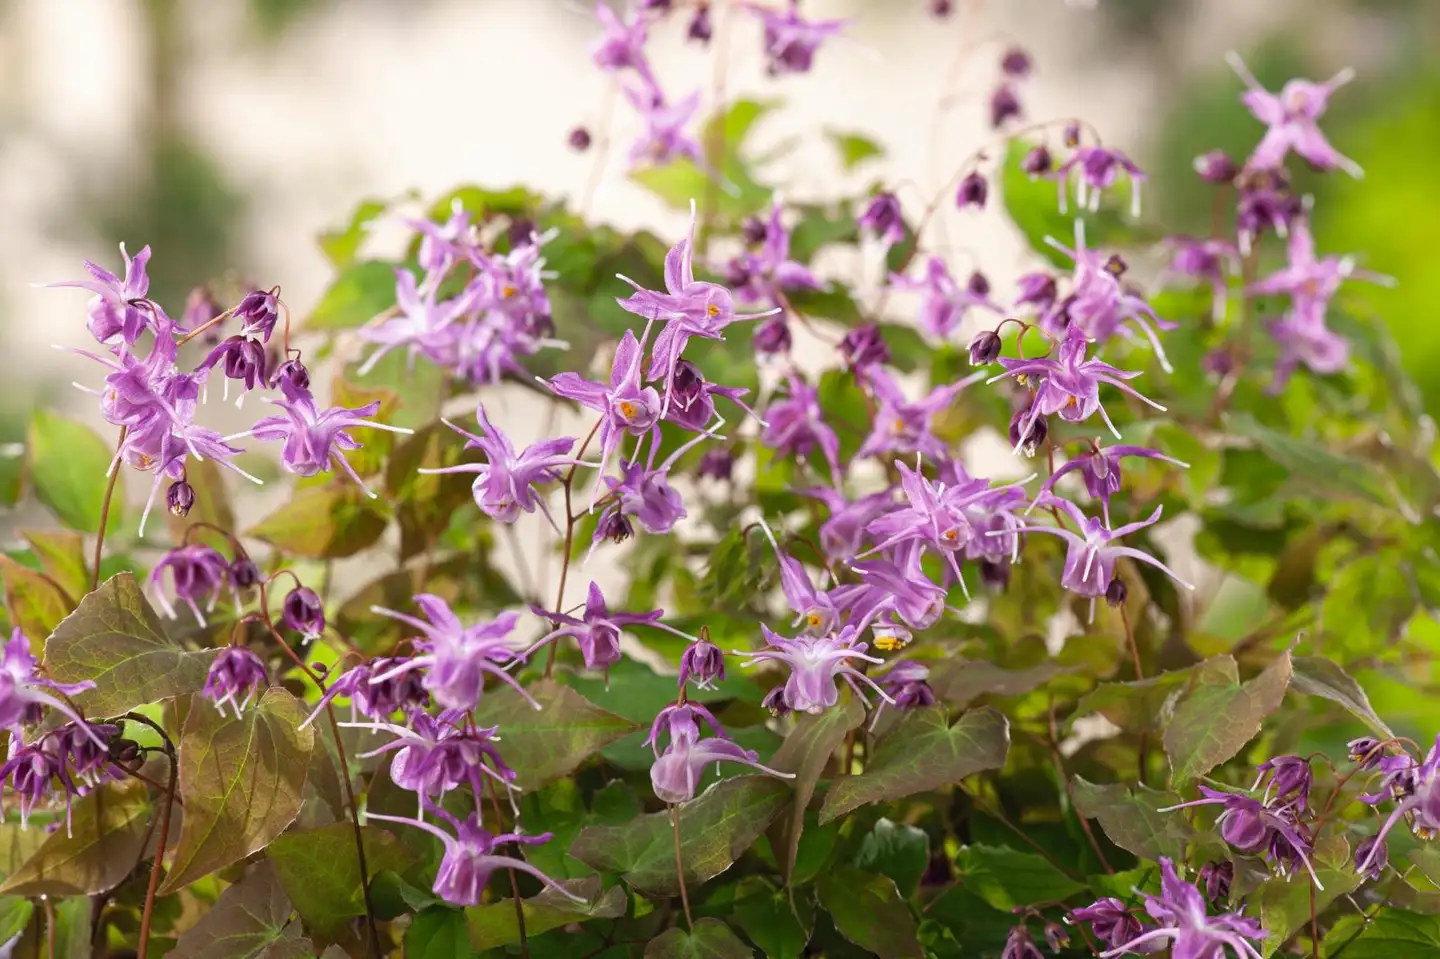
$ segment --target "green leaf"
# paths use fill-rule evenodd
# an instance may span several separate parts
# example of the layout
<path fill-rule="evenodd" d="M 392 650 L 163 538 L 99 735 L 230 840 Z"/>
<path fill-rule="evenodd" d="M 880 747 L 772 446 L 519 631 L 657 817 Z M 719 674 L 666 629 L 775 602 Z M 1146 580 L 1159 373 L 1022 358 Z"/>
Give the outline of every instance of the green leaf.
<path fill-rule="evenodd" d="M 2 443 L 0 447 L 0 507 L 13 507 L 18 503 L 24 490 L 26 469 L 25 450 L 23 444 Z"/>
<path fill-rule="evenodd" d="M 862 134 L 827 128 L 824 132 L 826 137 L 837 151 L 844 171 L 849 173 L 868 160 L 885 158 L 885 150 L 876 140 Z"/>
<path fill-rule="evenodd" d="M 365 914 L 365 905 L 353 823 L 338 822 L 309 831 L 287 833 L 276 838 L 269 845 L 266 856 L 274 865 L 276 874 L 295 908 L 311 929 L 332 938 L 348 918 Z M 409 850 L 395 835 L 382 829 L 361 826 L 368 870 L 372 876 L 383 870 L 403 871 L 413 861 Z"/>
<path fill-rule="evenodd" d="M 1341 835 L 1320 839 L 1315 845 L 1311 859 L 1323 889 L 1315 889 L 1308 873 L 1302 869 L 1287 878 L 1268 877 L 1251 899 L 1252 904 L 1258 898 L 1260 922 L 1267 932 L 1261 952 L 1263 956 L 1270 956 L 1293 935 L 1307 925 L 1311 914 L 1312 892 L 1315 912 L 1320 915 L 1336 900 L 1358 888 L 1363 879 L 1350 865 L 1349 843 Z"/>
<path fill-rule="evenodd" d="M 1224 417 L 1224 424 L 1228 432 L 1251 442 L 1277 464 L 1288 472 L 1290 481 L 1301 488 L 1321 497 L 1359 500 L 1393 508 L 1394 500 L 1382 474 L 1371 462 L 1334 453 L 1312 442 L 1270 429 L 1247 413 L 1227 413 Z"/>
<path fill-rule="evenodd" d="M 485 695 L 475 713 L 475 720 L 480 726 L 502 725 L 504 732 L 505 756 L 517 775 L 516 781 L 524 789 L 535 789 L 572 771 L 608 744 L 638 729 L 635 724 L 596 707 L 573 689 L 552 680 L 541 680 L 526 689 L 542 708 L 536 711 L 514 690 L 507 686 Z"/>
<path fill-rule="evenodd" d="M 269 863 L 259 863 L 238 882 L 226 888 L 219 898 L 179 940 L 166 959 L 296 959 L 315 955 L 314 945 L 302 935 L 300 920 L 290 921 L 292 906 Z"/>
<path fill-rule="evenodd" d="M 69 831 L 62 824 L 0 888 L 0 894 L 30 896 L 44 895 L 57 897 L 93 894 L 110 890 L 121 882 L 140 858 L 152 809 L 147 787 L 138 781 L 128 779 L 106 784 L 73 803 Z"/>
<path fill-rule="evenodd" d="M 1158 730 L 1164 727 L 1180 697 L 1198 685 L 1221 683 L 1238 684 L 1238 666 L 1233 658 L 1226 653 L 1182 669 L 1163 672 L 1139 681 L 1102 683 L 1079 700 L 1072 716 L 1077 719 L 1097 712 L 1120 728 L 1130 731 Z"/>
<path fill-rule="evenodd" d="M 680 805 L 680 835 L 686 882 L 693 887 L 724 871 L 753 844 L 785 806 L 790 798 L 790 785 L 773 777 L 751 775 L 721 780 L 695 799 Z M 595 869 L 619 872 L 637 890 L 675 896 L 678 892 L 670 810 L 638 817 L 622 826 L 591 826 L 582 831 L 570 848 L 570 854 Z"/>
<path fill-rule="evenodd" d="M 34 905 L 30 900 L 20 896 L 0 897 L 0 943 L 7 943 L 22 933 L 29 924 L 34 912 Z"/>
<path fill-rule="evenodd" d="M 732 918 L 741 929 L 761 950 L 768 959 L 800 959 L 810 938 L 809 930 L 813 925 L 813 906 L 809 907 L 808 919 L 802 920 L 792 905 L 792 894 L 776 889 L 761 877 L 746 877 L 737 885 Z M 802 898 L 795 901 L 797 905 L 810 902 Z"/>
<path fill-rule="evenodd" d="M 864 722 L 866 712 L 855 696 L 847 696 L 843 704 L 818 714 L 807 714 L 798 719 L 795 726 L 771 760 L 770 765 L 779 771 L 794 773 L 794 795 L 788 827 L 784 831 L 784 843 L 780 848 L 785 849 L 784 876 L 792 876 L 804 824 L 805 813 L 820 778 L 837 748 L 841 746 L 850 732 Z"/>
<path fill-rule="evenodd" d="M 1053 661 L 1046 661 L 1027 669 L 1009 670 L 984 660 L 948 660 L 937 664 L 931 670 L 930 684 L 937 698 L 957 707 L 965 707 L 982 695 L 1015 696 L 1032 691 L 1056 676 L 1071 672 L 1070 668 Z"/>
<path fill-rule="evenodd" d="M 913 893 L 929 863 L 930 855 L 929 837 L 925 831 L 909 825 L 899 824 L 882 817 L 862 841 L 854 857 L 854 865 L 862 870 L 885 875 L 894 880 L 902 895 L 907 897 Z"/>
<path fill-rule="evenodd" d="M 752 959 L 754 953 L 723 921 L 706 917 L 695 922 L 693 930 L 688 932 L 680 927 L 673 927 L 651 941 L 644 950 L 644 959 Z"/>
<path fill-rule="evenodd" d="M 366 260 L 352 263 L 340 272 L 306 320 L 305 328 L 312 330 L 335 330 L 359 327 L 395 305 L 396 280 L 393 266 L 386 262 Z"/>
<path fill-rule="evenodd" d="M 365 199 L 356 206 L 348 222 L 343 228 L 322 232 L 318 239 L 320 247 L 332 264 L 339 269 L 352 265 L 359 248 L 369 233 L 369 225 L 388 209 L 388 202 L 376 199 Z"/>
<path fill-rule="evenodd" d="M 1047 900 L 1062 901 L 1084 890 L 1084 885 L 1063 873 L 1042 856 L 1009 848 L 980 845 L 962 847 L 956 859 L 956 871 L 962 885 L 997 910 L 1008 910 Z"/>
<path fill-rule="evenodd" d="M 880 743 L 872 761 L 860 776 L 845 777 L 830 789 L 820 814 L 821 823 L 829 822 L 867 803 L 893 800 L 946 786 L 977 772 L 998 768 L 1004 763 L 1009 745 L 1008 722 L 1002 714 L 987 708 L 969 711 L 951 726 L 942 707 L 912 710 Z"/>
<path fill-rule="evenodd" d="M 101 510 L 107 484 L 107 473 L 114 454 L 113 446 L 83 423 L 38 409 L 30 422 L 27 446 L 31 484 L 38 499 L 70 529 L 93 535 L 99 531 Z M 124 475 L 117 477 L 106 532 L 115 532 L 123 523 Z"/>
<path fill-rule="evenodd" d="M 209 542 L 218 547 L 225 548 L 224 538 L 203 523 L 224 530 L 235 530 L 237 527 L 224 476 L 225 471 L 212 459 L 197 461 L 192 458 L 185 465 L 186 480 L 194 490 L 195 502 L 188 514 L 183 518 L 165 510 L 166 522 L 174 542 L 186 542 L 187 531 L 199 525 L 190 542 Z"/>
<path fill-rule="evenodd" d="M 1300 693 L 1325 698 L 1342 706 L 1383 739 L 1391 739 L 1394 734 L 1374 711 L 1362 687 L 1338 665 L 1327 658 L 1316 656 L 1294 657 L 1291 687 Z"/>
<path fill-rule="evenodd" d="M 1171 766 L 1172 782 L 1177 785 L 1192 782 L 1233 757 L 1259 732 L 1263 720 L 1278 708 L 1288 687 L 1292 670 L 1290 656 L 1287 651 L 1254 679 L 1242 685 L 1227 680 L 1198 686 L 1181 701 L 1164 733 L 1163 742 Z"/>
<path fill-rule="evenodd" d="M 713 202 L 715 211 L 727 222 L 735 222 L 762 209 L 770 198 L 770 191 L 759 185 L 747 175 L 729 176 L 736 189 L 734 193 L 714 181 L 689 158 L 680 158 L 664 165 L 644 168 L 630 173 L 630 178 L 676 210 L 688 211 L 692 200 L 699 204 Z"/>
<path fill-rule="evenodd" d="M 53 959 L 91 959 L 94 953 L 92 946 L 92 902 L 88 897 L 78 896 L 61 900 L 54 907 L 54 940 Z"/>
<path fill-rule="evenodd" d="M 374 385 L 359 386 L 350 381 L 342 374 L 333 381 L 331 388 L 331 401 L 333 405 L 353 409 L 362 408 L 373 402 L 379 404 L 378 411 L 365 417 L 378 423 L 393 424 L 396 411 L 402 402 L 398 393 L 384 386 Z M 362 447 L 344 454 L 352 469 L 362 477 L 378 474 L 385 467 L 398 435 L 387 430 L 368 429 L 361 434 L 364 438 Z"/>
<path fill-rule="evenodd" d="M 117 574 L 81 600 L 79 606 L 57 626 L 45 644 L 44 665 L 50 678 L 65 683 L 92 681 L 96 686 L 72 697 L 90 716 L 114 716 L 149 703 L 199 691 L 203 687 L 210 662 L 217 650 L 187 651 L 167 636 L 159 619 L 143 595 L 131 572 Z"/>
<path fill-rule="evenodd" d="M 627 900 L 622 887 L 614 886 L 600 894 L 600 881 L 597 876 L 564 883 L 568 891 L 587 898 L 586 904 L 577 903 L 548 888 L 532 898 L 521 899 L 527 937 L 532 937 L 562 926 L 597 918 L 617 918 L 625 914 Z M 513 900 L 467 908 L 465 914 L 470 944 L 478 951 L 521 941 Z"/>
<path fill-rule="evenodd" d="M 289 501 L 250 529 L 246 535 L 258 538 L 295 557 L 311 559 L 334 559 L 352 556 L 377 542 L 385 530 L 389 518 L 378 502 L 352 482 L 345 480 L 343 485 L 302 487 L 295 490 Z"/>
<path fill-rule="evenodd" d="M 395 511 L 401 533 L 401 562 L 432 548 L 434 541 L 448 527 L 455 512 L 471 503 L 473 474 L 460 473 L 440 474 L 420 474 L 419 468 L 435 469 L 484 460 L 477 450 L 467 450 L 463 438 L 442 424 L 432 423 L 417 429 L 415 435 L 400 440 L 386 466 L 385 491 L 395 505 Z"/>
<path fill-rule="evenodd" d="M 314 737 L 313 727 L 298 728 L 309 711 L 284 688 L 272 687 L 238 719 L 196 702 L 188 713 L 180 740 L 179 786 L 184 808 L 181 832 L 169 873 L 161 887 L 163 896 L 263 848 L 278 836 L 298 815 Z"/>
<path fill-rule="evenodd" d="M 39 560 L 43 571 L 68 597 L 70 609 L 90 588 L 90 577 L 84 550 L 84 539 L 80 534 L 67 530 L 25 530 L 22 534 Z"/>
<path fill-rule="evenodd" d="M 1071 260 L 1045 242 L 1046 237 L 1052 237 L 1067 246 L 1072 246 L 1075 227 L 1075 209 L 1062 214 L 1059 208 L 1059 196 L 1056 181 L 1051 178 L 1032 178 L 1021 169 L 1020 162 L 1031 147 L 1018 138 L 1010 142 L 996 186 L 1007 213 L 1032 250 L 1056 266 L 1067 270 L 1073 265 Z M 1086 246 L 1092 250 L 1105 246 L 1126 245 L 1135 239 L 1134 233 L 1113 210 L 1106 208 L 1095 214 L 1085 211 Z"/>
<path fill-rule="evenodd" d="M 407 959 L 470 959 L 477 954 L 468 939 L 465 911 L 443 906 L 433 906 L 419 911 L 412 920 L 405 934 L 404 953 Z"/>
<path fill-rule="evenodd" d="M 5 606 L 12 626 L 18 626 L 31 638 L 48 635 L 70 611 L 70 599 L 52 579 L 27 567 L 8 556 L 0 555 L 0 576 L 4 583 Z"/>
<path fill-rule="evenodd" d="M 887 877 L 867 874 L 852 866 L 841 865 L 819 876 L 817 889 L 822 906 L 829 912 L 837 930 L 848 940 L 884 959 L 922 959 L 923 955 L 917 936 L 914 919 L 893 880 Z"/>
<path fill-rule="evenodd" d="M 22 829 L 17 817 L 15 821 L 0 823 L 0 879 L 10 876 L 19 870 L 50 837 L 44 830 L 34 827 Z"/>
<path fill-rule="evenodd" d="M 1141 858 L 1151 860 L 1163 855 L 1180 860 L 1194 832 L 1185 816 L 1178 812 L 1162 813 L 1157 810 L 1178 804 L 1182 800 L 1176 793 L 1153 790 L 1143 785 L 1136 785 L 1134 793 L 1124 784 L 1097 785 L 1077 776 L 1072 778 L 1072 795 L 1076 812 L 1084 817 L 1098 820 L 1103 831 L 1115 844 Z"/>
<path fill-rule="evenodd" d="M 1385 907 L 1344 952 L 1346 959 L 1432 959 L 1440 956 L 1440 915 L 1416 913 Z"/>

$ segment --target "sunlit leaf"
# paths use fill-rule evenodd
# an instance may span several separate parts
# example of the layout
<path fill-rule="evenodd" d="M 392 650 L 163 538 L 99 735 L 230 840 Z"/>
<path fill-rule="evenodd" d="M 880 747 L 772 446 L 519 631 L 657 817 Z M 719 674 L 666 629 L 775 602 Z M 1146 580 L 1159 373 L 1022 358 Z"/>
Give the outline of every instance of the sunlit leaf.
<path fill-rule="evenodd" d="M 379 403 L 378 410 L 365 418 L 384 424 L 393 424 L 396 410 L 401 404 L 401 398 L 396 392 L 384 386 L 371 384 L 358 385 L 341 376 L 335 379 L 331 387 L 331 405 L 354 409 L 362 408 L 372 403 Z M 384 467 L 397 441 L 397 435 L 391 431 L 373 429 L 363 430 L 357 429 L 356 433 L 362 444 L 359 449 L 346 451 L 344 455 L 354 471 L 363 478 L 378 474 Z"/>
<path fill-rule="evenodd" d="M 1283 654 L 1257 677 L 1242 685 L 1228 680 L 1199 685 L 1179 703 L 1163 737 L 1165 750 L 1170 759 L 1173 782 L 1178 785 L 1191 782 L 1233 757 L 1258 733 L 1263 720 L 1278 708 L 1289 685 L 1292 670 L 1289 652 Z"/>
<path fill-rule="evenodd" d="M 396 280 L 393 265 L 380 261 L 362 260 L 349 265 L 339 273 L 305 321 L 305 328 L 315 330 L 347 329 L 361 326 L 395 305 Z"/>
<path fill-rule="evenodd" d="M 350 266 L 369 232 L 370 224 L 386 210 L 388 205 L 384 200 L 366 199 L 357 204 L 345 226 L 341 228 L 322 232 L 318 238 L 318 243 L 332 264 L 339 269 Z"/>
<path fill-rule="evenodd" d="M 237 883 L 227 888 L 196 924 L 183 934 L 168 955 L 172 959 L 295 959 L 315 955 L 314 947 L 302 934 L 299 920 L 290 921 L 292 906 L 270 863 L 261 863 L 253 868 Z"/>
<path fill-rule="evenodd" d="M 569 891 L 586 899 L 586 903 L 577 903 L 549 889 L 522 901 L 527 936 L 532 936 L 573 923 L 582 923 L 589 919 L 619 917 L 625 913 L 626 897 L 623 889 L 616 885 L 601 893 L 598 876 L 566 882 Z M 470 943 L 478 951 L 521 941 L 513 900 L 467 908 L 465 914 Z"/>
<path fill-rule="evenodd" d="M 908 896 L 913 893 L 930 861 L 930 842 L 926 832 L 913 826 L 897 823 L 887 818 L 881 818 L 864 838 L 854 856 L 853 864 L 864 871 L 885 875 L 894 880 L 902 895 Z"/>
<path fill-rule="evenodd" d="M 1039 687 L 1054 677 L 1072 671 L 1059 663 L 1048 661 L 1026 669 L 1014 670 L 1006 669 L 985 660 L 946 660 L 932 667 L 929 682 L 938 698 L 956 707 L 964 707 L 983 695 L 1011 696 L 1023 694 Z"/>
<path fill-rule="evenodd" d="M 3 579 L 5 606 L 12 625 L 21 627 L 29 638 L 45 636 L 59 624 L 69 612 L 71 599 L 61 587 L 50 577 L 27 567 L 5 555 L 0 555 L 0 579 Z"/>
<path fill-rule="evenodd" d="M 1077 718 L 1098 713 L 1120 728 L 1133 731 L 1159 729 L 1164 727 L 1175 704 L 1186 691 L 1201 685 L 1216 683 L 1239 684 L 1238 666 L 1230 655 L 1221 655 L 1182 669 L 1166 671 L 1137 681 L 1102 683 L 1079 700 L 1073 714 Z"/>
<path fill-rule="evenodd" d="M 349 557 L 374 544 L 384 532 L 388 519 L 387 511 L 378 501 L 367 496 L 363 490 L 346 479 L 343 485 L 309 486 L 296 489 L 288 502 L 270 514 L 249 530 L 247 535 L 266 541 L 280 550 L 300 558 L 329 559 Z"/>
<path fill-rule="evenodd" d="M 84 538 L 77 533 L 67 530 L 25 530 L 22 534 L 39 560 L 43 571 L 66 595 L 71 601 L 71 609 L 90 588 L 90 576 L 84 549 Z"/>
<path fill-rule="evenodd" d="M 846 172 L 853 172 L 855 168 L 867 161 L 885 157 L 885 149 L 873 139 L 860 133 L 830 129 L 825 129 L 825 136 L 835 148 L 840 159 L 842 168 Z"/>
<path fill-rule="evenodd" d="M 136 780 L 127 779 L 106 784 L 72 803 L 70 830 L 62 824 L 0 888 L 0 893 L 27 896 L 47 895 L 56 897 L 93 894 L 109 890 L 119 883 L 135 865 L 141 854 L 152 809 L 148 787 Z"/>
<path fill-rule="evenodd" d="M 348 918 L 365 914 L 365 907 L 354 825 L 348 822 L 338 822 L 313 830 L 286 833 L 274 839 L 267 848 L 266 856 L 273 863 L 276 875 L 297 911 L 312 930 L 323 935 L 332 935 Z M 371 876 L 383 870 L 402 871 L 413 859 L 406 846 L 390 832 L 369 826 L 361 827 L 368 871 Z"/>
<path fill-rule="evenodd" d="M 182 827 L 171 868 L 161 888 L 164 895 L 269 845 L 299 814 L 306 771 L 314 744 L 314 727 L 298 729 L 308 710 L 286 690 L 273 686 L 238 719 L 198 702 L 189 711 L 180 740 L 179 786 L 184 808 Z"/>
<path fill-rule="evenodd" d="M 31 484 L 37 498 L 71 530 L 93 534 L 98 531 L 110 464 L 114 454 L 114 443 L 104 440 L 85 424 L 38 409 L 31 420 L 27 443 Z M 112 533 L 122 526 L 124 510 L 124 475 L 117 477 L 106 530 Z"/>

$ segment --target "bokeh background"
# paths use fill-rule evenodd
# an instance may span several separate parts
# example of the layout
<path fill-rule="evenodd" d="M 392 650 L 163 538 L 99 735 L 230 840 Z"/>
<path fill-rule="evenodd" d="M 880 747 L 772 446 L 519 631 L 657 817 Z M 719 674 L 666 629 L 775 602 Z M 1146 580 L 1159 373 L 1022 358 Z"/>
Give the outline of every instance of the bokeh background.
<path fill-rule="evenodd" d="M 93 402 L 70 383 L 97 379 L 91 364 L 52 346 L 85 344 L 83 292 L 33 287 L 33 283 L 78 277 L 82 258 L 118 266 L 117 243 L 154 247 L 151 294 L 178 316 L 190 288 L 223 276 L 281 290 L 302 318 L 332 278 L 316 235 L 343 223 L 363 198 L 428 200 L 464 182 L 569 195 L 600 220 L 677 236 L 684 219 L 624 175 L 623 152 L 635 122 L 587 57 L 597 29 L 588 5 L 557 0 L 0 0 L 0 442 L 0 468 L 18 456 L 31 410 L 41 406 L 93 418 Z M 1365 266 L 1397 277 L 1398 287 L 1365 294 L 1394 330 L 1431 411 L 1440 406 L 1440 269 L 1440 195 L 1434 172 L 1440 139 L 1440 8 L 1436 0 L 1101 0 L 1093 10 L 1061 0 L 957 0 L 947 20 L 930 16 L 931 0 L 803 0 L 810 15 L 854 18 L 847 41 L 827 46 L 810 75 L 772 80 L 763 71 L 759 29 L 749 17 L 719 11 L 715 53 L 683 42 L 684 15 L 673 18 L 652 43 L 657 70 L 672 92 L 702 89 L 707 112 L 719 98 L 781 98 L 787 106 L 762 119 L 754 144 L 782 153 L 776 174 L 792 197 L 822 196 L 877 181 L 899 184 L 912 214 L 988 136 L 984 116 L 1000 53 L 1012 43 L 1029 50 L 1037 67 L 1022 96 L 1030 119 L 1082 116 L 1148 169 L 1145 217 L 1159 231 L 1205 230 L 1209 193 L 1189 174 L 1192 156 L 1217 145 L 1245 154 L 1261 130 L 1236 100 L 1242 85 L 1223 63 L 1224 51 L 1238 49 L 1272 90 L 1294 74 L 1320 79 L 1353 65 L 1359 78 L 1335 97 L 1325 126 L 1333 142 L 1367 169 L 1365 179 L 1315 178 L 1321 249 L 1355 252 Z M 1002 290 L 1025 261 L 1024 246 L 1000 211 L 961 215 L 947 206 L 933 237 L 951 257 L 983 266 Z M 857 130 L 886 145 L 887 155 L 844 183 L 823 130 Z M 578 153 L 567 146 L 567 134 L 581 124 L 617 148 Z M 394 223 L 377 228 L 373 243 L 400 242 Z M 24 516 L 0 515 L 0 532 L 17 529 Z"/>

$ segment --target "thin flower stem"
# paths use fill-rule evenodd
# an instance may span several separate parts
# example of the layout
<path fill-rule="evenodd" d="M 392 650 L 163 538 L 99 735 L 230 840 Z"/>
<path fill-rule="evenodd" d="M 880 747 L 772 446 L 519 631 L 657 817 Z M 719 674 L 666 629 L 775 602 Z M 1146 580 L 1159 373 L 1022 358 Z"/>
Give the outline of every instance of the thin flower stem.
<path fill-rule="evenodd" d="M 1072 810 L 1075 805 L 1073 784 L 1065 769 L 1058 739 L 1058 735 L 1053 699 L 1048 710 L 1049 735 L 1047 739 L 1047 745 L 1051 751 L 1056 770 L 1064 787 Z M 1104 853 L 1087 818 L 1076 811 L 1076 817 L 1089 843 L 1107 874 L 1114 875 L 1114 870 Z"/>
<path fill-rule="evenodd" d="M 177 348 L 184 345 L 201 334 L 212 328 L 232 316 L 234 312 L 232 308 L 212 318 L 179 339 L 176 343 Z"/>
<path fill-rule="evenodd" d="M 1144 680 L 1144 676 L 1132 625 L 1126 604 L 1122 602 L 1119 607 L 1136 681 Z M 1142 730 L 1139 735 L 1137 763 L 1138 767 L 1138 780 L 1142 785 L 1146 783 L 1147 775 L 1149 743 L 1149 730 Z"/>
<path fill-rule="evenodd" d="M 563 551 L 562 564 L 554 609 L 556 613 L 562 613 L 564 609 L 564 599 L 571 559 L 575 526 L 579 517 L 574 514 L 572 508 L 572 498 L 573 484 L 578 466 L 578 462 L 571 465 L 564 478 L 563 483 L 566 523 Z M 588 447 L 602 424 L 602 420 L 597 420 L 576 454 L 577 462 L 583 458 Z M 558 643 L 552 642 L 549 648 L 543 678 L 551 678 L 556 657 Z"/>
<path fill-rule="evenodd" d="M 966 793 L 981 812 L 994 818 L 1010 830 L 1060 872 L 1075 881 L 1084 884 L 1084 879 L 1052 857 L 1045 848 L 1012 822 L 1000 811 L 996 809 L 974 792 L 962 784 L 958 784 L 960 789 Z"/>
<path fill-rule="evenodd" d="M 143 906 L 137 949 L 137 959 L 146 959 L 154 904 L 156 898 L 165 850 L 167 843 L 172 809 L 177 799 L 178 779 L 178 762 L 175 747 L 168 734 L 160 725 L 138 714 L 130 713 L 125 718 L 139 721 L 153 729 L 161 736 L 169 764 L 169 781 L 162 810 L 156 849 Z"/>
<path fill-rule="evenodd" d="M 48 955 L 48 959 L 58 959 L 56 921 L 52 897 L 48 896 L 41 896 L 45 914 Z"/>
<path fill-rule="evenodd" d="M 514 868 L 507 869 L 514 903 L 522 959 L 529 958 L 526 924 L 523 904 L 520 894 L 517 876 Z M 503 822 L 503 813 L 497 797 L 493 780 L 486 776 L 486 788 L 496 817 L 497 829 Z M 517 855 L 522 855 L 523 847 L 517 844 Z"/>
<path fill-rule="evenodd" d="M 1320 959 L 1320 939 L 1317 912 L 1316 892 L 1314 883 L 1306 883 L 1309 891 L 1309 909 L 1311 936 L 1312 940 L 1311 949 L 1311 959 Z"/>
<path fill-rule="evenodd" d="M 672 805 L 671 810 L 672 831 L 673 831 L 677 882 L 679 886 L 683 910 L 688 929 L 693 933 L 693 922 L 684 875 L 683 861 L 679 820 L 679 805 Z"/>
<path fill-rule="evenodd" d="M 101 562 L 103 554 L 103 548 L 110 508 L 119 474 L 123 464 L 117 461 L 109 476 L 101 507 L 101 512 L 94 554 L 92 586 L 92 590 L 98 589 L 101 577 Z M 128 427 L 121 426 L 116 445 L 117 457 L 127 435 Z"/>

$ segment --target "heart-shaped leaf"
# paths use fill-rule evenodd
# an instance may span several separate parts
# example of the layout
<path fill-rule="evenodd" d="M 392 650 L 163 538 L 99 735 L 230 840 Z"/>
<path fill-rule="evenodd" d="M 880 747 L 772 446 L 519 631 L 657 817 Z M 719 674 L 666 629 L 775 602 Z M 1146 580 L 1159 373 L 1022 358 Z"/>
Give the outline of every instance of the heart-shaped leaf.
<path fill-rule="evenodd" d="M 844 743 L 847 735 L 864 721 L 865 711 L 855 696 L 847 696 L 842 704 L 818 714 L 803 715 L 774 755 L 770 765 L 780 771 L 794 773 L 794 798 L 789 818 L 779 848 L 786 850 L 784 874 L 788 877 L 793 873 L 806 811 L 819 779 L 836 750 Z"/>
<path fill-rule="evenodd" d="M 1072 795 L 1076 812 L 1082 816 L 1098 820 L 1103 831 L 1117 845 L 1142 858 L 1153 859 L 1163 855 L 1179 860 L 1194 832 L 1185 816 L 1174 812 L 1164 813 L 1157 811 L 1178 804 L 1181 800 L 1177 793 L 1152 790 L 1142 785 L 1136 786 L 1133 794 L 1127 786 L 1119 784 L 1097 785 L 1077 776 L 1072 779 Z"/>
<path fill-rule="evenodd" d="M 302 935 L 299 921 L 290 921 L 292 906 L 269 863 L 260 863 L 238 882 L 226 888 L 215 903 L 180 938 L 168 955 L 172 959 L 296 959 L 315 955 L 314 945 Z"/>
<path fill-rule="evenodd" d="M 1244 684 L 1232 682 L 1227 677 L 1219 681 L 1203 683 L 1189 693 L 1178 705 L 1163 737 L 1164 747 L 1170 759 L 1173 784 L 1192 782 L 1233 757 L 1259 732 L 1262 721 L 1278 708 L 1289 686 L 1292 669 L 1290 657 L 1287 651 L 1255 678 Z"/>
<path fill-rule="evenodd" d="M 37 409 L 30 424 L 27 441 L 31 485 L 37 498 L 70 529 L 91 535 L 98 531 L 114 444 L 103 439 L 84 423 Z M 122 525 L 125 499 L 122 468 L 112 499 L 107 530 L 113 533 Z"/>
<path fill-rule="evenodd" d="M 829 912 L 837 930 L 848 940 L 884 959 L 921 959 L 924 954 L 917 937 L 914 919 L 893 880 L 888 877 L 866 873 L 850 865 L 842 865 L 822 873 L 817 884 L 821 904 Z"/>
<path fill-rule="evenodd" d="M 0 893 L 30 896 L 44 895 L 58 897 L 93 894 L 109 890 L 123 880 L 140 858 L 152 809 L 148 788 L 137 780 L 128 779 L 106 784 L 73 803 L 69 831 L 61 824 L 0 888 Z"/>
<path fill-rule="evenodd" d="M 1363 688 L 1336 663 L 1322 656 L 1294 657 L 1291 687 L 1298 692 L 1327 699 L 1342 706 L 1363 722 L 1382 739 L 1391 739 L 1394 734 L 1375 712 Z"/>
<path fill-rule="evenodd" d="M 248 531 L 248 535 L 258 538 L 295 557 L 311 559 L 333 559 L 351 556 L 372 545 L 382 536 L 388 522 L 388 514 L 378 501 L 369 497 L 354 482 L 346 481 L 344 485 L 310 486 L 297 489 L 288 502 L 270 514 Z"/>
<path fill-rule="evenodd" d="M 570 924 L 597 918 L 617 918 L 624 915 L 627 902 L 624 890 L 617 885 L 600 894 L 601 883 L 598 877 L 589 877 L 564 883 L 571 893 L 587 898 L 587 904 L 577 903 L 548 888 L 535 896 L 522 900 L 526 935 L 533 936 Z M 464 910 L 470 945 L 481 951 L 518 942 L 521 938 L 513 901 L 505 901 L 472 907 Z"/>
<path fill-rule="evenodd" d="M 644 952 L 644 959 L 753 959 L 754 953 L 725 923 L 717 919 L 705 917 L 696 921 L 693 928 L 688 931 L 679 927 L 672 927 L 648 943 Z"/>
<path fill-rule="evenodd" d="M 286 833 L 272 840 L 265 855 L 274 865 L 276 874 L 296 910 L 315 933 L 332 936 L 348 918 L 365 914 L 365 905 L 354 825 L 348 822 L 337 822 L 313 830 Z M 369 873 L 372 877 L 383 870 L 403 871 L 412 860 L 412 854 L 402 841 L 390 832 L 365 825 L 361 830 Z"/>
<path fill-rule="evenodd" d="M 517 783 L 524 789 L 534 789 L 570 772 L 605 746 L 637 729 L 637 725 L 592 704 L 572 688 L 550 680 L 540 680 L 527 690 L 542 709 L 536 710 L 508 685 L 485 695 L 476 711 L 475 721 L 482 726 L 499 725 L 503 731 L 506 759 L 517 774 Z"/>

